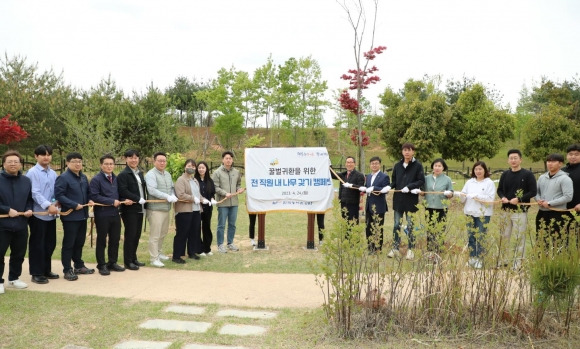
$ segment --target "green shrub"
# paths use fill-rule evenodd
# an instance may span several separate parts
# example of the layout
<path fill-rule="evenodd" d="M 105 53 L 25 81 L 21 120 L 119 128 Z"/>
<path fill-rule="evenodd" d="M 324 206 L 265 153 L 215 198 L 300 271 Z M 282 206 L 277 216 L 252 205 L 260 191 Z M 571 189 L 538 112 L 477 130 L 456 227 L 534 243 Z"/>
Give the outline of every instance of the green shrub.
<path fill-rule="evenodd" d="M 169 153 L 167 159 L 167 165 L 166 169 L 171 175 L 174 182 L 183 174 L 186 159 L 182 154 L 178 153 Z"/>

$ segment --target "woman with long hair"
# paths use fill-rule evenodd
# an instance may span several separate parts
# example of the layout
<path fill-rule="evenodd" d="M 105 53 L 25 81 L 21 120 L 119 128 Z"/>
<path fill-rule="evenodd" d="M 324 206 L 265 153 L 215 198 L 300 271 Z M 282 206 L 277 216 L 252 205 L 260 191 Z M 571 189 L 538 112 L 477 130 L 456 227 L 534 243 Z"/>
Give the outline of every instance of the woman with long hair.
<path fill-rule="evenodd" d="M 201 222 L 202 240 L 202 247 L 200 255 L 203 256 L 210 256 L 214 254 L 211 251 L 211 244 L 213 239 L 213 235 L 211 229 L 211 222 L 213 210 L 213 205 L 217 203 L 214 198 L 215 192 L 215 185 L 209 174 L 209 167 L 206 162 L 200 161 L 197 166 L 197 170 L 195 174 L 195 177 L 200 187 L 201 196 L 207 200 L 207 203 L 203 202 L 202 203 Z"/>

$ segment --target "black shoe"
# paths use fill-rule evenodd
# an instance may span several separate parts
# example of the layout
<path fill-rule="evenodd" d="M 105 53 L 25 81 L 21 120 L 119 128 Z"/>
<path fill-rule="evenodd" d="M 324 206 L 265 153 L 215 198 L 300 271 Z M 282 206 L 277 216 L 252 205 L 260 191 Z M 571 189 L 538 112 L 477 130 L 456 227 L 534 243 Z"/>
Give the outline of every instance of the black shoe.
<path fill-rule="evenodd" d="M 44 276 L 34 275 L 32 277 L 32 281 L 33 283 L 42 284 L 46 284 L 50 281 Z"/>
<path fill-rule="evenodd" d="M 112 263 L 114 264 L 109 264 L 108 267 L 111 270 L 117 272 L 121 272 L 125 271 L 125 268 L 116 263 Z"/>
<path fill-rule="evenodd" d="M 180 264 L 184 264 L 186 263 L 185 260 L 184 260 L 181 258 L 174 258 L 171 260 L 175 263 Z"/>
<path fill-rule="evenodd" d="M 96 271 L 94 269 L 90 269 L 85 266 L 81 267 L 83 268 L 74 269 L 74 273 L 77 274 L 92 274 Z"/>
<path fill-rule="evenodd" d="M 78 279 L 78 277 L 74 272 L 73 270 L 70 270 L 64 273 L 64 278 L 69 281 L 74 281 Z"/>
<path fill-rule="evenodd" d="M 191 259 L 198 260 L 201 258 L 199 255 L 195 254 L 192 255 L 188 257 Z"/>
<path fill-rule="evenodd" d="M 49 272 L 44 275 L 47 279 L 59 279 L 59 275 L 55 273 L 51 272 Z"/>
<path fill-rule="evenodd" d="M 98 267 L 99 274 L 105 276 L 110 275 L 110 272 L 108 268 L 107 267 L 107 266 L 102 265 L 104 266 Z"/>
<path fill-rule="evenodd" d="M 145 263 L 143 263 L 137 260 L 136 259 L 133 263 L 137 266 L 140 267 L 145 266 Z"/>
<path fill-rule="evenodd" d="M 139 266 L 137 266 L 137 265 L 133 263 L 128 263 L 130 264 L 125 264 L 125 268 L 131 270 L 139 270 Z"/>

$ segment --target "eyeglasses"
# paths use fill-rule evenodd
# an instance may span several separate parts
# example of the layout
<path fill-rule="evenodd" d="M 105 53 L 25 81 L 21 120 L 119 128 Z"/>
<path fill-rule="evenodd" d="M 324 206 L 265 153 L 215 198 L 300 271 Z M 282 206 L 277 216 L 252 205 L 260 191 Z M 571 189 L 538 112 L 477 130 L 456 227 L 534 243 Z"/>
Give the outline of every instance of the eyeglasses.
<path fill-rule="evenodd" d="M 70 160 L 69 162 L 73 164 L 81 164 L 84 162 L 81 160 Z"/>
<path fill-rule="evenodd" d="M 164 160 L 154 160 L 157 162 L 161 163 L 165 163 L 168 161 Z"/>
<path fill-rule="evenodd" d="M 13 160 L 9 161 L 5 161 L 5 164 L 10 165 L 16 164 L 20 164 L 20 161 L 16 160 Z"/>

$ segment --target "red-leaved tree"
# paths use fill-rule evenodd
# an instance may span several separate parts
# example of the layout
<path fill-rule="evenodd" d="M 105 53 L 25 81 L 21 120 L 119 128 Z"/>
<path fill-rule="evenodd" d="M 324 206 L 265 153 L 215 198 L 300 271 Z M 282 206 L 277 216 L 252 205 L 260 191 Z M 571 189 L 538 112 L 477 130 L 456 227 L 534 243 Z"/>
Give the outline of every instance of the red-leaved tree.
<path fill-rule="evenodd" d="M 19 126 L 17 122 L 9 120 L 11 115 L 9 113 L 0 120 L 0 144 L 7 144 L 19 141 L 28 137 L 28 133 L 20 126 Z"/>
<path fill-rule="evenodd" d="M 383 53 L 386 48 L 385 46 L 378 46 L 363 54 L 366 60 L 363 68 L 353 69 L 349 70 L 347 74 L 342 74 L 341 79 L 349 81 L 349 90 L 356 90 L 356 98 L 351 96 L 347 89 L 343 90 L 339 98 L 339 102 L 342 108 L 350 112 L 356 116 L 358 127 L 351 130 L 351 139 L 355 145 L 359 147 L 359 169 L 363 172 L 365 159 L 363 147 L 369 144 L 368 137 L 363 129 L 362 118 L 365 112 L 361 107 L 362 91 L 368 88 L 371 84 L 375 84 L 380 81 L 380 77 L 375 74 L 379 69 L 375 66 L 368 68 L 369 62 L 375 59 L 377 55 Z M 357 65 L 360 65 L 360 61 L 357 59 Z M 355 135 L 353 138 L 353 131 Z"/>
<path fill-rule="evenodd" d="M 369 143 L 369 138 L 365 131 L 364 130 L 359 133 L 359 129 L 355 128 L 353 129 L 352 129 L 350 134 L 350 138 L 353 143 L 358 146 L 359 144 L 363 146 L 363 147 L 368 145 Z M 359 139 L 362 139 L 362 142 L 359 142 Z"/>

